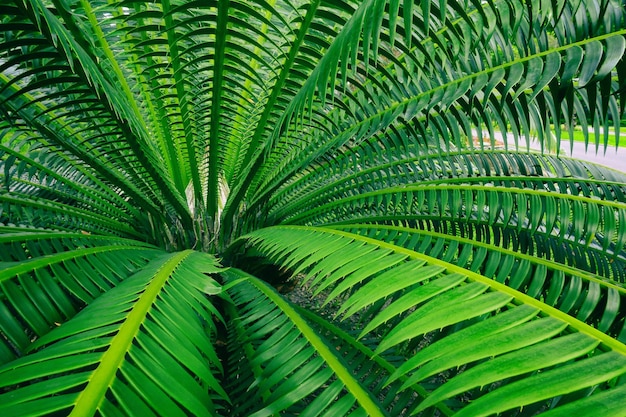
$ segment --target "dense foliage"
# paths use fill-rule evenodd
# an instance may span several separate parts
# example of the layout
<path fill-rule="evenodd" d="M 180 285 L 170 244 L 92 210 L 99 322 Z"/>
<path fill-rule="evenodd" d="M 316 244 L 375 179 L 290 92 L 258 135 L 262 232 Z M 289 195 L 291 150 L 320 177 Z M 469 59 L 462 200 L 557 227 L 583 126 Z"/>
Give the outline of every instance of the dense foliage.
<path fill-rule="evenodd" d="M 55 415 L 273 416 L 490 415 L 623 416 L 626 394 L 626 174 L 547 152 L 531 152 L 526 145 L 533 137 L 544 149 L 581 129 L 591 149 L 604 149 L 610 137 L 618 140 L 626 99 L 626 11 L 623 2 L 612 0 L 266 0 L 3 0 L 0 6 L 0 416 Z"/>

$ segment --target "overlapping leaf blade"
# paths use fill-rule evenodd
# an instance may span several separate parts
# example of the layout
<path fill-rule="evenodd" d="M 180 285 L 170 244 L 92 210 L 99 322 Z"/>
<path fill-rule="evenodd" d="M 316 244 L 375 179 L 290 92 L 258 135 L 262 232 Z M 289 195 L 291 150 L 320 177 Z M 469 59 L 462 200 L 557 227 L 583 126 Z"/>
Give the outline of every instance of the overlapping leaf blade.
<path fill-rule="evenodd" d="M 3 395 L 22 413 L 61 412 L 95 392 L 101 414 L 168 415 L 218 413 L 269 415 L 284 412 L 318 415 L 413 414 L 436 405 L 442 414 L 519 413 L 580 409 L 595 415 L 603 401 L 614 414 L 622 397 L 626 221 L 624 175 L 585 162 L 519 151 L 536 137 L 543 152 L 560 151 L 562 140 L 580 128 L 589 149 L 607 149 L 610 138 L 619 143 L 626 79 L 624 5 L 611 0 L 510 2 L 504 1 L 271 0 L 163 1 L 10 0 L 0 7 L 0 276 L 0 353 L 8 376 L 33 380 L 34 385 L 9 387 Z M 139 283 L 142 271 L 147 279 L 171 275 L 128 349 L 112 385 L 86 382 L 111 346 L 123 346 L 118 337 L 144 306 Z M 296 281 L 307 296 L 297 301 L 322 312 L 318 315 L 295 307 L 262 282 L 236 270 L 223 273 L 231 284 L 223 300 L 214 297 L 220 286 L 200 272 L 218 273 L 213 259 L 178 251 L 189 248 L 217 253 L 228 262 L 261 275 L 283 291 Z M 229 365 L 224 376 L 233 406 L 212 376 L 220 367 L 212 342 Z M 70 336 L 28 356 L 29 346 L 46 343 L 54 334 Z M 149 269 L 168 259 L 182 261 L 170 273 Z M 90 302 L 102 316 L 70 318 Z M 38 380 L 49 371 L 78 367 L 77 373 Z M 228 345 L 222 329 L 211 326 L 222 313 L 227 315 Z M 570 364 L 548 351 L 562 345 Z M 596 368 L 588 380 L 582 376 L 589 366 Z M 167 256 L 143 241 L 174 253 Z M 271 228 L 284 223 L 307 227 Z"/>
<path fill-rule="evenodd" d="M 14 390 L 4 393 L 1 408 L 8 415 L 38 415 L 43 411 L 70 410 L 77 415 L 93 415 L 97 410 L 106 413 L 117 407 L 129 414 L 138 413 L 180 415 L 190 412 L 196 415 L 211 415 L 215 410 L 214 401 L 228 399 L 215 374 L 222 368 L 213 347 L 217 309 L 205 296 L 220 293 L 219 284 L 206 275 L 219 272 L 221 268 L 212 257 L 188 251 L 172 255 L 160 255 L 132 276 L 93 302 L 70 321 L 37 340 L 30 350 L 35 352 L 14 361 L 0 369 L 2 387 L 16 386 Z M 48 364 L 44 369 L 39 365 L 42 360 Z"/>
<path fill-rule="evenodd" d="M 531 392 L 535 372 L 540 371 L 547 381 L 556 381 L 568 375 L 577 375 L 589 360 L 607 363 L 606 368 L 599 368 L 593 379 L 576 378 L 571 388 L 558 388 L 564 394 L 606 383 L 623 374 L 625 348 L 621 343 L 573 317 L 517 291 L 468 270 L 435 259 L 382 241 L 329 229 L 298 227 L 277 227 L 253 232 L 248 238 L 261 253 L 267 251 L 269 258 L 279 259 L 300 243 L 318 239 L 325 240 L 328 235 L 338 235 L 347 240 L 347 245 L 372 246 L 382 251 L 381 256 L 393 256 L 393 251 L 421 262 L 406 267 L 392 266 L 383 274 L 375 269 L 364 274 L 364 282 L 351 290 L 346 288 L 341 294 L 348 306 L 356 303 L 350 297 L 360 298 L 359 291 L 366 291 L 374 297 L 357 312 L 366 324 L 360 336 L 378 335 L 376 353 L 402 353 L 409 356 L 424 338 L 434 337 L 440 340 L 400 366 L 387 381 L 392 383 L 401 377 L 405 380 L 402 388 L 408 388 L 417 382 L 452 369 L 466 368 L 459 375 L 445 383 L 414 410 L 414 413 L 445 400 L 450 401 L 457 394 L 471 392 L 479 398 L 469 407 L 458 409 L 463 413 L 485 405 L 485 415 L 496 410 L 502 411 L 550 399 L 548 387 L 544 393 Z M 394 291 L 374 295 L 368 286 L 383 285 L 396 267 L 407 284 L 398 284 Z M 350 270 L 337 281 L 327 268 L 309 268 L 318 276 L 310 281 L 315 285 L 322 285 L 327 278 L 336 289 L 342 280 L 350 280 Z M 339 270 L 354 261 L 348 256 L 341 260 L 335 257 L 335 268 Z M 499 386 L 485 394 L 475 389 L 498 381 Z M 442 268 L 420 278 L 420 269 L 429 269 L 428 264 Z M 362 269 L 368 270 L 368 263 L 359 263 Z M 560 349 L 562 354 L 554 356 L 554 349 Z M 303 261 L 309 255 L 299 254 Z M 502 398 L 491 403 L 490 398 Z M 602 353 L 611 348 L 613 353 Z M 521 378 L 515 382 L 514 375 Z"/>

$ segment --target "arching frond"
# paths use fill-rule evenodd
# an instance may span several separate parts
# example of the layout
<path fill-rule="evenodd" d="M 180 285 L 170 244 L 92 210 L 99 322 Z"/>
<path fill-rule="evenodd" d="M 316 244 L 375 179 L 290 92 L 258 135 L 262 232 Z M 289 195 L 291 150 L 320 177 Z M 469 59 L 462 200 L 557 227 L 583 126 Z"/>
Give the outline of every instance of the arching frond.
<path fill-rule="evenodd" d="M 220 293 L 219 284 L 204 273 L 217 273 L 220 269 L 212 257 L 192 252 L 181 252 L 174 255 L 160 255 L 130 277 L 96 300 L 69 321 L 38 339 L 29 348 L 30 354 L 0 368 L 2 387 L 17 387 L 2 395 L 0 408 L 6 415 L 31 414 L 55 411 L 63 412 L 71 409 L 73 415 L 92 415 L 98 411 L 105 414 L 117 408 L 127 414 L 212 415 L 215 411 L 214 401 L 228 399 L 216 376 L 221 366 L 209 337 L 215 337 L 216 327 L 211 315 L 218 312 L 206 296 Z M 43 360 L 49 365 L 43 371 L 39 365 Z"/>
<path fill-rule="evenodd" d="M 589 391 L 549 404 L 554 396 L 564 396 L 589 388 L 607 392 L 607 401 L 613 408 L 621 396 L 621 390 L 615 387 L 616 379 L 626 371 L 626 346 L 594 327 L 525 293 L 456 264 L 451 263 L 384 241 L 333 229 L 285 226 L 258 230 L 245 238 L 256 249 L 278 263 L 306 273 L 306 280 L 316 292 L 327 290 L 326 304 L 339 296 L 342 300 L 338 313 L 343 321 L 358 313 L 363 326 L 359 339 L 375 335 L 378 341 L 371 355 L 405 355 L 409 358 L 387 380 L 386 385 L 405 377 L 401 390 L 446 371 L 454 375 L 411 411 L 411 415 L 446 400 L 460 415 L 487 415 L 527 406 L 537 410 L 556 407 L 591 395 Z M 465 405 L 453 400 L 459 393 L 471 393 L 472 403 Z M 319 258 L 316 249 L 332 246 L 332 254 Z M 482 388 L 490 384 L 497 384 L 485 392 Z M 588 374 L 582 374 L 590 365 L 594 369 Z M 550 386 L 543 391 L 537 386 Z M 464 369 L 455 375 L 454 369 Z M 425 340 L 427 347 L 420 350 Z"/>
<path fill-rule="evenodd" d="M 491 0 L 332 0 L 4 0 L 0 12 L 0 414 L 27 416 L 54 414 L 109 415 L 305 415 L 309 416 L 378 415 L 622 415 L 625 390 L 626 173 L 568 156 L 578 150 L 606 154 L 621 146 L 626 102 L 626 8 L 616 0 L 531 1 Z"/>

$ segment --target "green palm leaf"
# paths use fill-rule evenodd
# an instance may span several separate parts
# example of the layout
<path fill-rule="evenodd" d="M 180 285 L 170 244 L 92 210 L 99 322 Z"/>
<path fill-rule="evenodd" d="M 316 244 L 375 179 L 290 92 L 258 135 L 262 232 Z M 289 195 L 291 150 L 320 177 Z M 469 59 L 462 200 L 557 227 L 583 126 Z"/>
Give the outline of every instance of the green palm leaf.
<path fill-rule="evenodd" d="M 270 287 L 261 281 L 234 270 L 226 274 L 231 279 L 243 279 L 241 283 L 234 284 L 231 292 L 238 309 L 247 310 L 246 303 L 262 303 L 263 309 L 253 309 L 252 314 L 240 316 L 241 326 L 249 325 L 249 329 L 240 329 L 242 343 L 258 345 L 249 359 L 252 364 L 259 367 L 265 358 L 274 358 L 266 364 L 267 369 L 258 369 L 257 382 L 252 384 L 258 395 L 266 397 L 267 405 L 260 410 L 251 413 L 250 415 L 273 415 L 292 406 L 297 401 L 319 388 L 335 374 L 352 398 L 348 410 L 356 400 L 367 415 L 385 415 L 370 395 L 347 369 L 345 365 L 330 348 L 298 313 Z M 282 339 L 270 338 L 266 341 L 260 338 L 272 331 L 278 321 L 284 322 L 285 318 L 292 323 L 294 334 L 281 335 Z M 294 382 L 304 378 L 309 382 L 300 385 L 298 389 L 293 389 Z M 247 291 L 237 291 L 238 287 L 247 284 Z M 278 353 L 293 352 L 294 356 Z M 258 297 L 264 297 L 263 302 Z"/>
<path fill-rule="evenodd" d="M 377 354 L 398 350 L 410 356 L 423 337 L 440 333 L 439 340 L 400 366 L 389 379 L 389 384 L 401 376 L 407 379 L 403 389 L 445 370 L 463 367 L 464 371 L 444 384 L 416 408 L 417 412 L 460 393 L 500 381 L 498 387 L 481 396 L 461 412 L 469 412 L 485 403 L 484 415 L 524 406 L 551 397 L 534 389 L 535 380 L 558 381 L 572 380 L 571 387 L 564 383 L 560 395 L 610 382 L 624 373 L 626 347 L 621 343 L 577 319 L 511 288 L 463 268 L 382 241 L 330 229 L 298 227 L 277 227 L 257 231 L 246 237 L 260 252 L 285 265 L 293 263 L 307 266 L 303 269 L 310 271 L 312 285 L 319 288 L 335 288 L 329 293 L 326 303 L 334 297 L 344 297 L 339 313 L 351 307 L 343 319 L 359 311 L 365 324 L 359 337 L 376 334 L 380 337 L 376 349 Z M 334 259 L 333 270 L 323 265 L 324 261 L 310 262 L 308 252 L 293 250 L 301 242 L 310 247 L 312 241 L 319 240 L 318 248 L 334 236 L 341 236 L 343 257 Z M 358 251 L 370 247 L 369 259 L 377 252 L 380 258 L 404 257 L 392 260 L 384 272 L 371 268 Z M 586 366 L 588 355 L 605 365 L 589 381 L 579 371 Z M 529 381 L 511 379 L 526 374 Z M 502 403 L 490 400 L 501 396 Z M 557 357 L 553 353 L 555 349 L 561 352 Z"/>
<path fill-rule="evenodd" d="M 99 409 L 105 413 L 116 404 L 131 413 L 166 413 L 172 415 L 184 415 L 186 409 L 196 415 L 210 415 L 213 409 L 211 396 L 227 398 L 213 373 L 221 367 L 213 347 L 206 341 L 206 331 L 210 334 L 216 330 L 210 314 L 216 309 L 204 296 L 218 294 L 220 289 L 216 282 L 202 273 L 217 273 L 220 269 L 213 258 L 190 252 L 181 252 L 176 255 L 160 256 L 124 282 L 95 301 L 70 321 L 39 339 L 30 349 L 38 352 L 15 361 L 1 370 L 3 386 L 21 385 L 22 387 L 3 395 L 2 408 L 6 415 L 39 415 L 43 410 L 66 409 L 72 407 L 72 415 L 91 415 Z M 50 365 L 43 373 L 38 365 L 43 359 Z M 69 379 L 65 373 L 73 370 L 81 370 Z M 80 391 L 72 393 L 66 392 L 86 383 Z M 188 294 L 186 301 L 181 301 L 177 294 Z M 114 400 L 107 396 L 109 389 Z M 31 380 L 32 385 L 23 385 Z"/>
<path fill-rule="evenodd" d="M 614 0 L 535 1 L 297 0 L 162 0 L 6 0 L 0 7 L 0 415 L 300 415 L 304 416 L 427 415 L 622 415 L 626 366 L 626 173 L 564 156 L 575 147 L 602 154 L 620 146 L 626 100 L 626 8 Z"/>
<path fill-rule="evenodd" d="M 5 363 L 24 353 L 37 338 L 44 335 L 76 314 L 77 310 L 113 287 L 141 267 L 158 252 L 137 242 L 120 239 L 93 237 L 75 233 L 23 233 L 0 234 L 2 250 L 0 278 L 3 340 L 0 362 Z"/>

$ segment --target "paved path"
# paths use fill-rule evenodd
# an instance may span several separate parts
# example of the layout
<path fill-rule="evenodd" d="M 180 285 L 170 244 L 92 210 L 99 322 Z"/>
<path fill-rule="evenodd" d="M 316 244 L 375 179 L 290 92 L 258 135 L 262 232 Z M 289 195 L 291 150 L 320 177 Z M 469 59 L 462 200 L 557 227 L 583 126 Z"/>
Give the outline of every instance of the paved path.
<path fill-rule="evenodd" d="M 601 146 L 596 154 L 595 144 L 590 143 L 586 151 L 585 144 L 581 142 L 575 142 L 571 153 L 570 150 L 570 143 L 566 140 L 561 142 L 561 151 L 560 155 L 567 156 L 600 164 L 620 171 L 626 173 L 626 138 L 622 138 L 620 142 L 621 146 L 617 149 L 612 145 L 604 151 Z M 531 141 L 530 149 L 539 151 L 541 149 L 538 141 Z M 519 149 L 526 150 L 526 141 L 520 137 Z M 511 134 L 507 138 L 509 145 L 514 145 L 514 140 Z M 495 132 L 496 140 L 502 142 L 502 136 L 499 132 Z"/>
<path fill-rule="evenodd" d="M 568 141 L 560 146 L 564 153 L 564 155 L 592 162 L 625 172 L 626 172 L 626 143 L 622 144 L 620 148 L 616 149 L 612 146 L 606 149 L 605 153 L 601 146 L 597 154 L 595 151 L 595 145 L 590 145 L 586 152 L 584 143 L 578 142 L 574 142 L 573 150 L 570 154 L 570 145 Z"/>
<path fill-rule="evenodd" d="M 620 171 L 626 173 L 626 139 L 620 148 L 616 149 L 612 145 L 604 151 L 601 145 L 596 154 L 595 144 L 590 143 L 586 150 L 583 142 L 574 142 L 573 148 L 570 148 L 570 142 L 566 140 L 562 142 L 560 148 L 561 150 L 560 155 L 571 157 L 591 162 L 612 168 Z M 535 142 L 531 142 L 530 148 L 533 150 L 540 150 L 540 146 L 536 140 Z M 526 142 L 522 139 L 520 146 L 521 149 L 526 149 Z M 514 144 L 513 140 L 509 138 L 509 144 Z"/>

